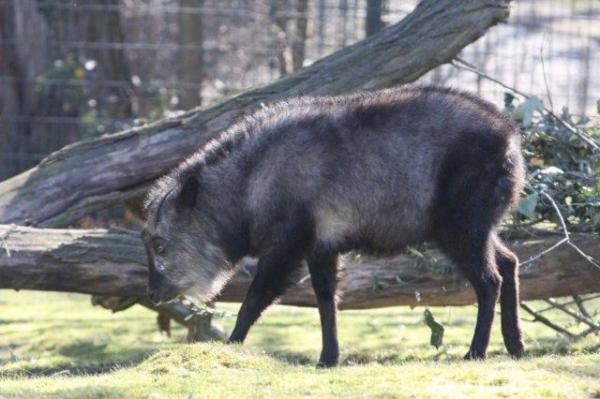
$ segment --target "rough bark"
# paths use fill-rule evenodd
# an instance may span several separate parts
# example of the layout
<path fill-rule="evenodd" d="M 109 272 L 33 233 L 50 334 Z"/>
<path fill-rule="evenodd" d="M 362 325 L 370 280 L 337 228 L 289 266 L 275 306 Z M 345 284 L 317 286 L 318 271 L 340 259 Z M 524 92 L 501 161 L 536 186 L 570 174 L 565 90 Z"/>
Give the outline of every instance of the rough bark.
<path fill-rule="evenodd" d="M 129 231 L 41 229 L 1 225 L 0 230 L 0 288 L 65 291 L 114 296 L 144 297 L 146 286 L 146 260 L 139 233 Z M 343 262 L 344 267 L 339 284 L 341 297 L 339 304 L 340 309 L 356 309 L 403 305 L 461 305 L 473 303 L 475 298 L 465 279 L 456 273 L 435 273 L 416 263 L 412 256 L 401 255 L 392 258 L 380 259 L 346 256 Z M 600 270 L 590 264 L 566 244 L 521 271 L 522 298 L 528 300 L 596 292 L 600 292 Z M 217 301 L 237 302 L 242 301 L 255 269 L 254 261 L 247 259 L 240 264 L 239 270 Z M 559 240 L 560 236 L 551 235 L 533 239 L 513 241 L 510 245 L 522 259 L 528 259 Z M 314 306 L 315 300 L 309 279 L 296 284 L 282 300 L 283 305 Z M 593 257 L 600 258 L 600 248 L 597 235 L 572 235 L 573 242 Z M 308 275 L 305 269 L 302 275 Z"/>
<path fill-rule="evenodd" d="M 70 145 L 49 156 L 37 166 L 0 184 L 0 223 L 30 224 L 51 227 L 68 225 L 92 211 L 143 193 L 148 184 L 242 115 L 255 109 L 261 104 L 296 95 L 332 95 L 359 89 L 375 89 L 412 81 L 433 68 L 452 59 L 461 49 L 484 34 L 487 29 L 508 17 L 508 0 L 472 0 L 457 2 L 451 0 L 421 1 L 414 11 L 401 21 L 370 37 L 262 88 L 245 92 L 209 108 L 192 110 L 176 118 L 167 119 L 145 126 Z"/>

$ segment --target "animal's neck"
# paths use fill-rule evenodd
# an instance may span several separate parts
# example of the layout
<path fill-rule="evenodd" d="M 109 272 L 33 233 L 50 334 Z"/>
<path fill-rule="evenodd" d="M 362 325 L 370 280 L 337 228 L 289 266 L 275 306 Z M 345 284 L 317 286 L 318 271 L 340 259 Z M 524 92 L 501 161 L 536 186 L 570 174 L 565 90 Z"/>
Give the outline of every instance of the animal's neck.
<path fill-rule="evenodd" d="M 234 170 L 222 170 L 216 171 L 213 169 L 208 183 L 205 188 L 206 188 L 205 198 L 211 198 L 210 207 L 221 246 L 227 256 L 229 261 L 234 263 L 247 254 L 249 247 L 248 230 L 243 198 L 243 189 L 239 173 Z"/>

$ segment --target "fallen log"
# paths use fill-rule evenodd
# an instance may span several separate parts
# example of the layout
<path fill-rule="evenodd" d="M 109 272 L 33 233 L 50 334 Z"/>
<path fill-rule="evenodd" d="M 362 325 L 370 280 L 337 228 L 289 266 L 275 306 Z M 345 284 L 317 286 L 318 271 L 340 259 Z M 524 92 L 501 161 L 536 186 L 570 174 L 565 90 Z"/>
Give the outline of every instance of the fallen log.
<path fill-rule="evenodd" d="M 80 230 L 46 229 L 0 225 L 0 288 L 62 291 L 122 297 L 141 297 L 145 295 L 147 272 L 144 250 L 138 233 L 124 230 Z M 359 309 L 403 305 L 426 305 L 430 306 L 461 305 L 473 303 L 475 299 L 471 289 L 464 278 L 453 272 L 437 272 L 416 262 L 413 256 L 404 254 L 395 257 L 379 259 L 368 257 L 344 256 L 340 283 L 340 309 Z M 522 298 L 526 300 L 600 292 L 600 270 L 591 265 L 568 245 L 563 245 L 535 262 L 527 265 L 521 273 Z M 254 260 L 246 259 L 238 265 L 239 270 L 217 301 L 241 302 L 255 270 Z M 556 243 L 562 236 L 548 235 L 533 239 L 511 241 L 510 245 L 522 259 L 527 259 Z M 282 299 L 280 303 L 301 306 L 315 306 L 315 300 L 309 279 L 302 279 Z M 599 236 L 592 234 L 572 234 L 572 241 L 585 252 L 596 258 L 600 258 Z"/>
<path fill-rule="evenodd" d="M 301 95 L 332 95 L 359 89 L 375 89 L 413 81 L 436 66 L 452 60 L 460 50 L 483 35 L 488 28 L 507 18 L 510 0 L 467 0 L 458 2 L 451 0 L 427 0 L 419 3 L 413 12 L 401 21 L 368 38 L 316 62 L 312 65 L 262 88 L 248 91 L 211 107 L 195 109 L 175 118 L 166 119 L 144 126 L 90 140 L 78 142 L 52 154 L 35 167 L 19 175 L 0 183 L 0 222 L 49 227 L 67 226 L 93 211 L 141 195 L 148 184 L 242 115 L 255 109 L 259 106 L 285 97 Z"/>

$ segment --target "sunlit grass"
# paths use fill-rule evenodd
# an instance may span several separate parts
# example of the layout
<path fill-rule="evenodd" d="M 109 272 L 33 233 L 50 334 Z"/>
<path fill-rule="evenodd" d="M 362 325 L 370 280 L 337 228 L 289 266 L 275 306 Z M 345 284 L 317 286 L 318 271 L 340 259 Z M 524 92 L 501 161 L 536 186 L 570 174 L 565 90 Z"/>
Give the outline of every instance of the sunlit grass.
<path fill-rule="evenodd" d="M 191 392 L 196 398 L 295 397 L 491 397 L 600 397 L 600 336 L 590 337 L 575 344 L 569 344 L 546 327 L 536 323 L 525 323 L 526 343 L 534 356 L 515 362 L 506 355 L 499 331 L 499 323 L 495 324 L 488 360 L 484 362 L 466 362 L 461 360 L 468 347 L 474 323 L 475 308 L 432 308 L 433 314 L 446 328 L 443 347 L 437 350 L 429 345 L 429 330 L 422 322 L 422 308 L 392 308 L 369 311 L 341 311 L 339 326 L 342 366 L 332 370 L 315 370 L 314 365 L 320 349 L 319 319 L 316 310 L 279 306 L 271 308 L 253 329 L 244 347 L 217 343 L 188 345 L 184 342 L 185 330 L 176 326 L 173 338 L 163 337 L 156 328 L 155 314 L 138 306 L 117 315 L 90 305 L 88 297 L 78 295 L 0 291 L 0 397 L 187 397 Z M 217 322 L 230 329 L 235 318 L 218 318 Z M 220 307 L 235 313 L 236 306 L 225 305 Z"/>

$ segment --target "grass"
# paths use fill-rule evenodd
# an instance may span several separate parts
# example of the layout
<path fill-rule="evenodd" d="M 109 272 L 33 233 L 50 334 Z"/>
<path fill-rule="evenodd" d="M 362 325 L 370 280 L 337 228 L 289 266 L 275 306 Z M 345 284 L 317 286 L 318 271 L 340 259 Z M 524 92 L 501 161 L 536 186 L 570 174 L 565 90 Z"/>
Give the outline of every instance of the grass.
<path fill-rule="evenodd" d="M 0 291 L 0 397 L 84 398 L 89 397 L 213 398 L 284 397 L 365 397 L 384 398 L 423 397 L 452 398 L 459 397 L 600 398 L 600 336 L 589 337 L 576 344 L 569 344 L 539 323 L 525 322 L 526 343 L 532 356 L 517 362 L 506 356 L 499 331 L 499 322 L 495 325 L 488 359 L 484 362 L 468 362 L 461 360 L 468 347 L 474 322 L 476 308 L 433 308 L 432 313 L 446 328 L 443 347 L 438 350 L 428 345 L 429 331 L 422 321 L 422 309 L 392 308 L 369 311 L 346 311 L 340 313 L 339 322 L 342 366 L 331 370 L 318 370 L 313 367 L 320 349 L 319 321 L 316 310 L 278 306 L 271 308 L 253 329 L 244 347 L 219 343 L 185 344 L 185 329 L 175 327 L 173 338 L 166 338 L 157 332 L 154 313 L 138 307 L 116 314 L 90 306 L 88 297 L 69 294 Z M 224 317 L 216 321 L 230 330 L 234 317 Z M 235 305 L 219 307 L 235 313 Z"/>

